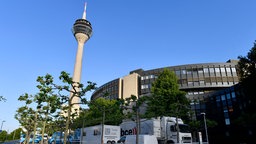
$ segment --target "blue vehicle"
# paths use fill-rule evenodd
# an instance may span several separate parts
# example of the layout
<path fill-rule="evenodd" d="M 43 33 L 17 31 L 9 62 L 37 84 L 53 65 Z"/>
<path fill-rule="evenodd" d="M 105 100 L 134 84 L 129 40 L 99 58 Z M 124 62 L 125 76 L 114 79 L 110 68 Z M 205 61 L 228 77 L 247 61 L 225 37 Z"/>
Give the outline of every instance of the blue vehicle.
<path fill-rule="evenodd" d="M 59 131 L 58 132 L 54 132 L 52 136 L 48 141 L 48 144 L 63 144 L 64 138 L 64 133 Z M 70 143 L 72 142 L 73 138 L 73 137 L 69 135 L 67 138 L 67 142 Z"/>
<path fill-rule="evenodd" d="M 40 143 L 41 139 L 42 141 L 42 136 L 37 134 L 35 136 L 34 143 Z M 24 144 L 24 142 L 26 138 L 26 134 L 21 134 L 20 139 L 20 144 Z M 31 134 L 29 138 L 29 143 L 32 143 L 33 139 L 33 134 Z"/>
<path fill-rule="evenodd" d="M 73 135 L 72 140 L 72 144 L 80 144 L 80 142 L 81 136 L 80 138 L 81 134 L 81 129 L 77 129 L 73 132 L 72 137 Z"/>

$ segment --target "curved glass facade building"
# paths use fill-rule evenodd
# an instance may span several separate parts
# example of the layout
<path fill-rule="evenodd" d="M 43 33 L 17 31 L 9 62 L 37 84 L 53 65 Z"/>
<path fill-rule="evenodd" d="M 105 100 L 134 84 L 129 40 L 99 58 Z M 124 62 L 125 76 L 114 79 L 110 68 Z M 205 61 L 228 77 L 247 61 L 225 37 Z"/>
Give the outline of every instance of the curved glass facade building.
<path fill-rule="evenodd" d="M 150 95 L 150 91 L 152 83 L 156 80 L 159 74 L 166 68 L 172 70 L 177 75 L 178 79 L 178 83 L 180 87 L 180 90 L 187 92 L 187 97 L 192 100 L 193 99 L 202 99 L 207 93 L 233 86 L 239 82 L 239 80 L 236 68 L 237 60 L 230 60 L 223 63 L 209 63 L 193 64 L 173 66 L 160 68 L 149 70 L 138 69 L 130 72 L 130 74 L 123 77 L 115 79 L 101 86 L 96 90 L 94 92 L 91 97 L 92 100 L 102 97 L 107 93 L 108 93 L 107 99 L 113 99 L 130 97 L 132 95 L 140 96 L 143 95 Z"/>

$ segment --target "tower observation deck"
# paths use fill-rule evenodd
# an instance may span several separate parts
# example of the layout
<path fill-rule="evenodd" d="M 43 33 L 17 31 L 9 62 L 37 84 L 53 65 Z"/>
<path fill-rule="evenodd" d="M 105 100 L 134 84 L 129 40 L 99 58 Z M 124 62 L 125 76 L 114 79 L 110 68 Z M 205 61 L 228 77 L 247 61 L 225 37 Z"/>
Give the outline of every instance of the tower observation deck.
<path fill-rule="evenodd" d="M 88 20 L 84 19 L 78 19 L 73 26 L 73 27 L 72 31 L 75 37 L 76 37 L 77 32 L 78 33 L 82 33 L 86 35 L 87 35 L 88 39 L 92 36 L 92 29 L 91 24 Z"/>

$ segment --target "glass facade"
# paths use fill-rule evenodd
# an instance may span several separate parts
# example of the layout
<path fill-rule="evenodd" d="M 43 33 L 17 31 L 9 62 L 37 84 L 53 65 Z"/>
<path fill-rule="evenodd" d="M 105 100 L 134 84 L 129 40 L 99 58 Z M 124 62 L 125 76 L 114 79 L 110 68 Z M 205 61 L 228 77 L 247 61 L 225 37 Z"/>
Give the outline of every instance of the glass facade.
<path fill-rule="evenodd" d="M 175 73 L 177 75 L 178 79 L 178 83 L 180 87 L 180 89 L 188 93 L 188 98 L 192 99 L 196 97 L 200 97 L 204 94 L 215 90 L 224 88 L 229 87 L 239 82 L 235 67 L 237 63 L 232 63 L 226 62 L 228 63 L 213 63 L 199 64 L 185 65 L 169 67 L 164 67 L 168 69 L 169 69 Z M 150 88 L 152 84 L 156 79 L 158 74 L 163 71 L 164 68 L 161 68 L 152 70 L 145 71 L 141 70 L 140 69 L 139 74 L 141 77 L 141 90 L 140 94 L 145 95 L 149 94 L 150 92 Z"/>
<path fill-rule="evenodd" d="M 253 115 L 245 115 L 245 113 L 250 112 L 252 107 L 256 107 L 252 102 L 254 100 L 250 99 L 250 94 L 255 95 L 255 92 L 250 93 L 244 88 L 242 84 L 237 84 L 230 87 L 210 93 L 205 95 L 203 101 L 196 103 L 192 103 L 191 106 L 193 109 L 197 119 L 200 119 L 200 115 L 197 114 L 203 112 L 207 113 L 207 118 L 214 121 L 219 124 L 213 128 L 209 128 L 209 134 L 211 142 L 216 143 L 220 141 L 228 143 L 255 143 L 254 137 L 256 136 L 256 123 L 253 119 Z M 205 103 L 205 108 L 197 106 L 201 103 Z M 234 70 L 230 69 L 233 75 Z M 252 120 L 250 123 L 250 119 Z"/>

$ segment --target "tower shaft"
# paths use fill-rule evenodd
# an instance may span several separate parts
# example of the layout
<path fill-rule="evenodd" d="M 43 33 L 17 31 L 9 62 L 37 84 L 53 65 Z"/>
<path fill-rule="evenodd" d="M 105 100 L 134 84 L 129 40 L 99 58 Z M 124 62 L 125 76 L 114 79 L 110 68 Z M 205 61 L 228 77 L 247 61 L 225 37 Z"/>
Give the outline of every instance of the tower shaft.
<path fill-rule="evenodd" d="M 80 84 L 81 79 L 82 65 L 83 51 L 85 42 L 90 38 L 85 34 L 81 33 L 77 33 L 76 35 L 75 33 L 75 37 L 78 43 L 76 58 L 74 69 L 73 78 L 72 80 L 75 82 L 79 82 Z M 77 97 L 75 97 L 72 99 L 72 103 L 79 103 L 80 101 L 81 100 Z M 78 109 L 81 107 L 77 104 L 75 105 L 74 106 L 75 110 L 76 108 Z M 79 91 L 77 88 L 76 91 Z M 72 96 L 71 94 L 70 97 Z"/>

